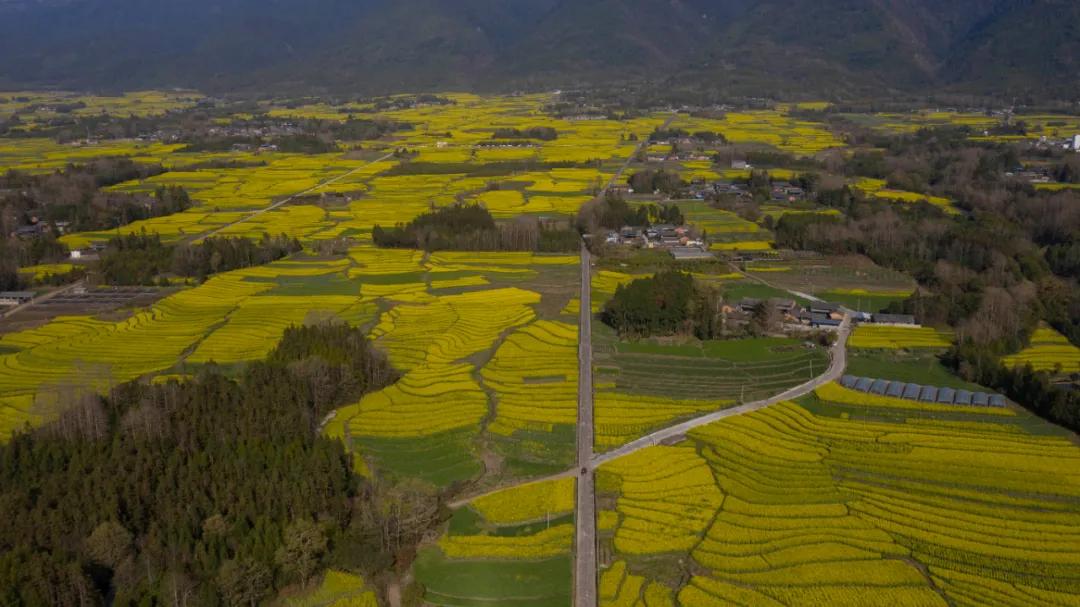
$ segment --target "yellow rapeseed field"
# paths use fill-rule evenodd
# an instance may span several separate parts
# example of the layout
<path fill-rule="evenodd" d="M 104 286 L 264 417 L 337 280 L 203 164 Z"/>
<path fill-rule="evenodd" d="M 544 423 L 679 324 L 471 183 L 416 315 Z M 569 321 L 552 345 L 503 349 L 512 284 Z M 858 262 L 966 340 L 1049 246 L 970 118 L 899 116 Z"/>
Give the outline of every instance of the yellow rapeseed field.
<path fill-rule="evenodd" d="M 455 559 L 533 560 L 538 560 L 564 554 L 570 550 L 574 533 L 574 526 L 569 524 L 559 524 L 531 535 L 519 536 L 499 536 L 477 535 L 472 536 L 444 535 L 438 540 L 438 546 L 446 556 Z"/>
<path fill-rule="evenodd" d="M 490 432 L 508 437 L 519 431 L 549 433 L 558 425 L 573 425 L 577 419 L 577 327 L 563 322 L 538 321 L 511 334 L 500 346 L 491 360 L 481 371 L 484 384 L 499 393 L 495 418 L 488 428 Z"/>
<path fill-rule="evenodd" d="M 526 484 L 504 490 L 473 500 L 469 505 L 489 522 L 498 525 L 510 525 L 538 521 L 558 517 L 573 511 L 575 503 L 575 480 L 572 476 L 562 479 Z"/>
<path fill-rule="evenodd" d="M 621 490 L 617 508 L 623 517 L 615 533 L 615 548 L 621 553 L 631 555 L 644 555 L 686 551 L 697 544 L 723 500 L 723 495 L 716 485 L 706 461 L 697 455 L 693 448 L 675 447 L 651 447 L 605 465 L 604 471 L 619 477 Z"/>
<path fill-rule="evenodd" d="M 319 585 L 310 591 L 297 596 L 286 599 L 284 604 L 290 607 L 378 607 L 378 601 L 375 590 L 368 586 L 363 578 L 356 574 L 334 570 L 328 570 Z"/>
<path fill-rule="evenodd" d="M 951 333 L 929 327 L 911 327 L 862 324 L 858 326 L 852 334 L 848 346 L 859 348 L 907 349 L 912 348 L 946 348 L 951 345 L 953 337 Z"/>
<path fill-rule="evenodd" d="M 1021 367 L 1029 364 L 1037 371 L 1047 371 L 1065 373 L 1074 373 L 1080 371 L 1080 350 L 1065 337 L 1047 325 L 1043 324 L 1036 329 L 1031 338 L 1029 347 L 1015 354 L 1004 357 L 1002 361 L 1006 365 L 1014 367 Z"/>

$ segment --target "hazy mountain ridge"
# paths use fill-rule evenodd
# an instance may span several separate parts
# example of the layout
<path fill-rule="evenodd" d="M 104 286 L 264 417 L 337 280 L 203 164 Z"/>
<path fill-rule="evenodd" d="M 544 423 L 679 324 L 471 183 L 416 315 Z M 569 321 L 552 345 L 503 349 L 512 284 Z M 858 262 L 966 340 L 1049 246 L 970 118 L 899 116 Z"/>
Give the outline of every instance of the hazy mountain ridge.
<path fill-rule="evenodd" d="M 1080 10 L 1077 3 L 1064 0 L 962 0 L 946 3 L 922 0 L 467 0 L 189 0 L 183 3 L 160 0 L 0 0 L 0 81 L 27 86 L 52 85 L 85 88 L 127 88 L 147 86 L 191 86 L 213 90 L 309 87 L 368 92 L 465 87 L 500 90 L 526 85 L 563 86 L 628 78 L 658 80 L 705 81 L 712 86 L 740 83 L 748 89 L 813 89 L 817 92 L 884 89 L 913 90 L 944 86 L 979 91 L 1069 90 L 1080 84 Z"/>

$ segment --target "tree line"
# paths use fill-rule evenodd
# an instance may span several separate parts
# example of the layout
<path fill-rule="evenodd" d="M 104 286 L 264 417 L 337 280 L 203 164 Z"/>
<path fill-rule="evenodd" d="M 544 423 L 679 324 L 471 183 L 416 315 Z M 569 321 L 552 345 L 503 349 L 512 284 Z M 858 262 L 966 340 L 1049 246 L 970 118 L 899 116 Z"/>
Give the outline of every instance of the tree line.
<path fill-rule="evenodd" d="M 921 287 L 908 300 L 892 304 L 887 311 L 912 313 L 925 324 L 955 326 L 959 344 L 949 356 L 950 363 L 963 377 L 1002 391 L 1039 414 L 1075 429 L 1076 416 L 1066 413 L 1076 397 L 1032 369 L 1006 369 L 999 357 L 1026 347 L 1039 320 L 1045 320 L 1076 344 L 1080 343 L 1080 196 L 1074 192 L 1043 193 L 1008 176 L 1021 160 L 1021 150 L 1012 145 L 970 144 L 966 128 L 925 129 L 911 135 L 885 138 L 870 135 L 867 141 L 884 151 L 854 155 L 835 168 L 850 175 L 882 178 L 895 187 L 945 196 L 956 201 L 961 213 L 951 215 L 928 203 L 898 205 L 877 201 L 847 187 L 822 188 L 817 197 L 819 203 L 844 211 L 842 217 L 804 214 L 785 214 L 774 227 L 779 246 L 837 254 L 857 253 L 866 255 L 880 265 L 910 273 Z"/>
<path fill-rule="evenodd" d="M 780 328 L 781 321 L 775 308 L 770 302 L 761 302 L 748 322 L 737 324 L 729 321 L 723 311 L 724 295 L 723 290 L 696 281 L 689 272 L 667 269 L 662 269 L 653 276 L 639 279 L 617 287 L 613 297 L 606 302 L 600 313 L 600 320 L 615 329 L 621 337 L 633 339 L 657 336 L 684 335 L 707 340 L 767 334 Z"/>
<path fill-rule="evenodd" d="M 37 430 L 21 432 L 0 448 L 0 502 L 6 506 L 0 521 L 0 603 L 7 605 L 75 606 L 94 605 L 254 605 L 290 584 L 306 584 L 322 567 L 331 566 L 374 576 L 409 556 L 422 535 L 442 516 L 437 496 L 413 486 L 390 487 L 355 477 L 344 445 L 317 432 L 322 418 L 333 407 L 390 384 L 399 376 L 359 330 L 338 323 L 289 328 L 269 360 L 249 366 L 234 380 L 209 367 L 189 381 L 155 385 L 134 382 L 116 387 L 104 398 L 92 393 L 71 394 L 55 421 Z"/>
<path fill-rule="evenodd" d="M 723 144 L 727 144 L 727 138 L 721 133 L 709 131 L 697 131 L 692 133 L 684 129 L 665 129 L 657 128 L 649 135 L 649 140 L 654 142 L 659 141 L 665 141 L 674 139 L 691 138 L 705 144 L 712 144 L 716 143 Z"/>
<path fill-rule="evenodd" d="M 191 208 L 192 202 L 186 190 L 179 186 L 163 186 L 150 193 L 133 193 L 106 191 L 102 188 L 127 181 L 144 179 L 164 173 L 164 168 L 159 165 L 138 164 L 127 158 L 102 158 L 83 164 L 73 164 L 48 175 L 33 175 L 11 170 L 0 178 L 0 190 L 7 190 L 0 197 L 0 229 L 5 238 L 19 227 L 36 224 L 48 227 L 53 234 L 57 233 L 56 224 L 65 222 L 67 231 L 91 231 L 112 229 L 135 221 L 172 214 Z"/>
<path fill-rule="evenodd" d="M 686 186 L 678 172 L 673 171 L 645 169 L 636 172 L 627 179 L 628 185 L 637 193 L 649 193 L 658 192 L 670 196 L 677 196 Z"/>
<path fill-rule="evenodd" d="M 504 139 L 531 139 L 543 141 L 552 141 L 557 139 L 558 135 L 557 131 L 552 127 L 543 126 L 541 127 L 532 127 L 524 129 L 510 128 L 499 128 L 494 130 L 491 138 L 495 140 Z"/>
<path fill-rule="evenodd" d="M 578 215 L 577 222 L 581 231 L 595 233 L 598 229 L 617 230 L 627 226 L 648 227 L 658 224 L 666 224 L 680 226 L 686 221 L 678 204 L 657 204 L 651 203 L 631 205 L 620 195 L 609 190 L 604 196 L 583 205 Z"/>
<path fill-rule="evenodd" d="M 1048 373 L 1035 371 L 1030 364 L 1016 368 L 1010 368 L 1001 363 L 1000 352 L 968 341 L 951 348 L 943 358 L 943 362 L 966 380 L 990 387 L 1005 394 L 1011 399 L 1043 418 L 1076 432 L 1080 432 L 1080 391 L 1064 389 L 1052 381 Z"/>
<path fill-rule="evenodd" d="M 378 225 L 373 226 L 372 239 L 377 246 L 391 248 L 410 248 L 426 250 L 570 252 L 579 250 L 580 238 L 578 232 L 570 227 L 533 218 L 523 217 L 501 224 L 497 223 L 488 210 L 479 204 L 456 203 L 420 215 L 408 223 L 388 228 Z"/>
<path fill-rule="evenodd" d="M 459 174 L 471 177 L 497 177 L 529 172 L 542 172 L 563 168 L 595 168 L 599 166 L 599 161 L 574 162 L 570 161 L 546 161 L 530 159 L 526 160 L 513 160 L 490 162 L 436 162 L 418 161 L 402 162 L 381 174 L 385 176 L 436 175 Z"/>
<path fill-rule="evenodd" d="M 167 284 L 166 274 L 170 273 L 203 281 L 210 274 L 266 264 L 302 250 L 301 243 L 282 234 L 273 238 L 265 233 L 258 242 L 242 237 L 209 237 L 196 244 L 169 245 L 162 242 L 159 234 L 141 233 L 112 237 L 101 255 L 100 268 L 104 281 L 111 285 L 140 285 Z"/>

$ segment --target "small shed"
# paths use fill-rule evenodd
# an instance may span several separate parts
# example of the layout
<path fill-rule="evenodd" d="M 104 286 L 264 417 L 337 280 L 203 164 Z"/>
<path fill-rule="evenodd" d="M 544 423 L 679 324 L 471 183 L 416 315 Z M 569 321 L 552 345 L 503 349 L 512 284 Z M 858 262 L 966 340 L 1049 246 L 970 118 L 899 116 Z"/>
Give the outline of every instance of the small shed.
<path fill-rule="evenodd" d="M 708 260 L 716 258 L 714 254 L 697 247 L 688 247 L 681 246 L 671 248 L 670 252 L 673 258 L 678 261 L 689 261 Z"/>
<path fill-rule="evenodd" d="M 911 315 L 897 314 L 884 314 L 881 313 L 873 315 L 873 322 L 877 324 L 901 326 L 912 326 L 916 325 L 915 317 Z"/>
<path fill-rule="evenodd" d="M 6 291 L 4 292 L 0 292 L 0 305 L 10 305 L 12 306 L 24 304 L 34 299 L 35 293 L 32 291 Z"/>

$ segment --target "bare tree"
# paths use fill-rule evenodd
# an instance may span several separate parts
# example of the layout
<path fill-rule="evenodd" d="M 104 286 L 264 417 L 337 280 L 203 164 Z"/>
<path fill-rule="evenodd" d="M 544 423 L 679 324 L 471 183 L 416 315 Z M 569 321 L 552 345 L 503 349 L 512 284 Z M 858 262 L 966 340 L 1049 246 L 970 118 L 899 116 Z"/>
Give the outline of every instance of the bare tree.
<path fill-rule="evenodd" d="M 122 430 L 129 435 L 144 440 L 148 440 L 162 437 L 165 432 L 166 415 L 156 403 L 148 402 L 142 404 L 126 413 L 120 423 Z"/>
<path fill-rule="evenodd" d="M 33 413 L 45 423 L 40 432 L 58 436 L 68 440 L 83 439 L 91 440 L 101 438 L 106 434 L 108 421 L 99 396 L 95 393 L 70 382 L 41 387 L 34 398 Z"/>
<path fill-rule="evenodd" d="M 187 575 L 180 571 L 173 570 L 168 572 L 164 577 L 162 581 L 162 590 L 161 595 L 162 599 L 173 607 L 187 607 L 197 589 L 196 583 Z"/>
<path fill-rule="evenodd" d="M 325 534 L 320 526 L 309 520 L 298 520 L 291 524 L 284 532 L 284 544 L 276 551 L 275 560 L 282 569 L 294 573 L 300 580 L 302 586 L 306 587 L 311 577 L 319 567 L 323 556 L 327 550 L 328 542 Z"/>
<path fill-rule="evenodd" d="M 217 580 L 219 588 L 229 604 L 235 606 L 249 605 L 253 607 L 272 591 L 272 575 L 270 569 L 261 562 L 251 559 L 236 559 L 227 561 L 219 569 Z"/>
<path fill-rule="evenodd" d="M 440 519 L 440 505 L 436 490 L 419 481 L 407 481 L 394 486 L 376 485 L 371 501 L 372 506 L 363 510 L 361 514 L 365 527 L 378 533 L 379 542 L 384 551 L 395 555 L 403 550 L 413 548 Z"/>

